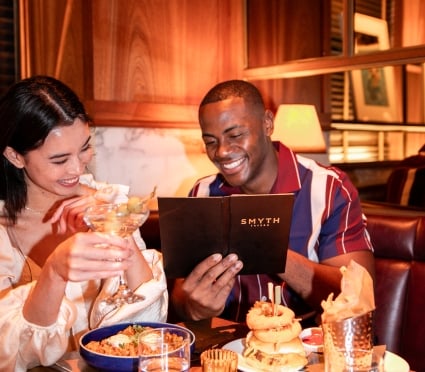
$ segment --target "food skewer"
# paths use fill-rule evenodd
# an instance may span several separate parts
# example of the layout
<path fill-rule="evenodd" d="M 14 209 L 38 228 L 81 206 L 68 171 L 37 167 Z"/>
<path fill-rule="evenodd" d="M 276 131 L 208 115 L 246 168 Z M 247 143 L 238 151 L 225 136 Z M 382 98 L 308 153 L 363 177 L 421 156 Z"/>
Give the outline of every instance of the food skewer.
<path fill-rule="evenodd" d="M 279 286 L 273 286 L 273 282 L 268 282 L 268 298 L 270 299 L 272 307 L 272 312 L 273 316 L 277 316 L 277 309 L 278 307 L 281 303 L 281 287 Z"/>
<path fill-rule="evenodd" d="M 281 303 L 281 288 L 280 286 L 276 286 L 274 289 L 275 306 L 274 307 L 274 315 L 277 315 L 277 311 L 278 305 L 282 304 Z"/>
<path fill-rule="evenodd" d="M 271 302 L 272 306 L 272 311 L 274 314 L 274 297 L 273 284 L 272 282 L 268 282 L 268 296 Z"/>

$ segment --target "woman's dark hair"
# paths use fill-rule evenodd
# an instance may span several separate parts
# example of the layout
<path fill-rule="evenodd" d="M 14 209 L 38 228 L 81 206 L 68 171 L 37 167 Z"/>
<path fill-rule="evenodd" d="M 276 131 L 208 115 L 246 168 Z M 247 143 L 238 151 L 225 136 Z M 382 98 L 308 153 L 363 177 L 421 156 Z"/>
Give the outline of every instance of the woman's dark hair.
<path fill-rule="evenodd" d="M 57 79 L 47 76 L 35 76 L 20 81 L 13 85 L 0 100 L 0 150 L 2 155 L 0 174 L 0 200 L 4 200 L 4 207 L 8 218 L 15 224 L 19 212 L 25 207 L 27 200 L 27 188 L 24 175 L 24 170 L 16 167 L 8 161 L 4 154 L 5 148 L 9 146 L 22 155 L 41 146 L 52 129 L 61 126 L 72 125 L 77 118 L 89 124 L 91 121 L 77 95 L 66 85 Z"/>

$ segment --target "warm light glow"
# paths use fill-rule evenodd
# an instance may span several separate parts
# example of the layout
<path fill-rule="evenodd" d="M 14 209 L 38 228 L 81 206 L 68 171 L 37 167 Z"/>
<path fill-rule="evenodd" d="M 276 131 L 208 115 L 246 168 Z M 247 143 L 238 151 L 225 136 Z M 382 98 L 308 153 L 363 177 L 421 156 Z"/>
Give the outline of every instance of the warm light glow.
<path fill-rule="evenodd" d="M 326 153 L 326 145 L 315 107 L 313 105 L 295 104 L 284 104 L 279 106 L 274 122 L 274 131 L 272 138 L 280 141 L 297 153 Z"/>

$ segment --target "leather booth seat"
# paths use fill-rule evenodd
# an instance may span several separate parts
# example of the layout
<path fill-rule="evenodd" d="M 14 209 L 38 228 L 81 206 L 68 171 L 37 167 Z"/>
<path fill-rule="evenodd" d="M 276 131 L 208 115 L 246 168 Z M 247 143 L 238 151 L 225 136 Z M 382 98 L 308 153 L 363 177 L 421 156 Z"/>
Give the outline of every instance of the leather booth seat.
<path fill-rule="evenodd" d="M 383 203 L 372 203 L 364 202 L 362 206 L 367 219 L 367 226 L 374 249 L 376 274 L 375 297 L 376 306 L 375 317 L 375 332 L 379 344 L 386 344 L 387 349 L 399 355 L 408 361 L 412 370 L 420 372 L 425 371 L 425 344 L 423 337 L 425 330 L 425 211 L 416 209 Z"/>
<path fill-rule="evenodd" d="M 409 206 L 425 208 L 425 166 L 415 167 L 400 166 L 393 170 L 388 179 L 386 189 L 386 202 L 394 203 L 406 206 Z"/>
<path fill-rule="evenodd" d="M 157 210 L 151 211 L 149 216 L 145 223 L 140 227 L 140 232 L 147 247 L 148 248 L 152 248 L 160 250 L 161 246 L 160 236 L 159 221 L 159 215 Z"/>
<path fill-rule="evenodd" d="M 397 167 L 392 170 L 387 181 L 385 201 L 406 206 L 425 208 L 425 144 L 416 155 L 410 156 L 402 160 Z"/>
<path fill-rule="evenodd" d="M 376 304 L 375 319 L 375 331 L 378 344 L 386 344 L 388 350 L 399 355 L 408 361 L 412 370 L 419 372 L 425 372 L 425 343 L 423 339 L 425 332 L 425 210 L 421 210 L 384 203 L 362 202 L 363 211 L 367 218 L 368 228 L 374 248 L 376 272 L 375 300 Z M 140 229 L 148 248 L 160 249 L 160 241 L 158 213 L 153 211 L 148 220 Z"/>

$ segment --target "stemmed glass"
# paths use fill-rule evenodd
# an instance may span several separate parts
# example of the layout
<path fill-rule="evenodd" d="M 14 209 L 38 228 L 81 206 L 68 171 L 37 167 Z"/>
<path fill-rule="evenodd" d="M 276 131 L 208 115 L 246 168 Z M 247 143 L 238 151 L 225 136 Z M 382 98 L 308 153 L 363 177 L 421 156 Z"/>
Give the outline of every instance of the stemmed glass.
<path fill-rule="evenodd" d="M 93 231 L 102 232 L 127 238 L 146 221 L 149 215 L 148 203 L 155 196 L 155 189 L 150 195 L 144 198 L 134 197 L 129 198 L 128 203 L 114 204 L 110 204 L 94 205 L 86 209 L 84 216 L 84 220 L 88 227 Z M 112 305 L 115 307 L 119 307 L 126 303 L 129 304 L 144 300 L 144 297 L 136 294 L 128 287 L 124 272 L 120 274 L 119 281 L 119 286 L 117 291 L 112 295 L 102 300 L 108 305 Z"/>

